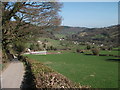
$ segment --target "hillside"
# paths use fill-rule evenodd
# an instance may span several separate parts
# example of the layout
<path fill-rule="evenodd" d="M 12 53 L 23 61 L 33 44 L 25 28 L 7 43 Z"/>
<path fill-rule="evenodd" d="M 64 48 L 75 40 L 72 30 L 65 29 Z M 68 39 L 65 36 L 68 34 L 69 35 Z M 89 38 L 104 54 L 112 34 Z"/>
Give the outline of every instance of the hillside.
<path fill-rule="evenodd" d="M 86 30 L 88 28 L 82 27 L 76 27 L 64 26 L 59 27 L 62 28 L 58 31 L 55 31 L 55 35 L 57 32 L 57 34 L 70 35 L 75 34 L 82 31 Z"/>
<path fill-rule="evenodd" d="M 54 40 L 58 40 L 62 38 L 63 38 L 69 41 L 76 41 L 86 43 L 88 42 L 97 44 L 101 45 L 99 44 L 103 44 L 107 46 L 110 45 L 115 45 L 115 46 L 117 45 L 118 47 L 118 41 L 119 33 L 118 29 L 120 26 L 120 25 L 114 25 L 116 26 L 112 26 L 101 28 L 94 28 L 78 27 L 62 26 L 56 27 L 58 28 L 54 27 L 49 28 L 46 30 L 41 31 L 38 35 L 38 39 L 40 37 L 49 38 Z M 39 32 L 39 27 L 38 30 Z"/>
<path fill-rule="evenodd" d="M 65 34 L 67 32 L 72 33 L 70 32 L 74 32 L 74 34 L 67 34 L 67 40 L 77 41 L 82 42 L 95 42 L 100 44 L 104 43 L 113 44 L 117 44 L 118 42 L 119 33 L 118 29 L 120 26 L 119 25 L 115 25 L 115 26 L 106 27 L 102 28 L 80 28 L 76 29 L 75 27 L 73 28 L 72 26 L 70 29 L 70 27 L 66 29 L 61 30 L 61 32 Z M 73 29 L 75 28 L 75 30 Z"/>
<path fill-rule="evenodd" d="M 114 25 L 116 26 L 112 26 L 101 28 L 94 28 L 80 27 L 75 27 L 65 26 L 61 26 L 56 29 L 53 31 L 52 31 L 53 29 L 52 28 L 46 31 L 48 31 L 53 32 L 51 33 L 55 35 L 56 35 L 56 34 L 60 36 L 61 34 L 61 37 L 66 36 L 76 35 L 80 37 L 88 36 L 92 36 L 92 38 L 96 38 L 99 37 L 97 38 L 102 37 L 112 37 L 113 38 L 118 36 L 118 29 L 119 25 Z M 99 36 L 96 36 L 97 35 Z"/>

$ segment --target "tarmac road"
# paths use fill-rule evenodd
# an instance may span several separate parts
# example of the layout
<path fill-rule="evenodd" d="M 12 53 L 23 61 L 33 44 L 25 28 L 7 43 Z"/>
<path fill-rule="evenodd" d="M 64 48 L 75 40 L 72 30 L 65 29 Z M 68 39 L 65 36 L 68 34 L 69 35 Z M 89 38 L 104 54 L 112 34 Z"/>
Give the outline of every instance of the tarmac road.
<path fill-rule="evenodd" d="M 24 66 L 22 62 L 16 60 L 16 61 L 11 62 L 7 68 L 2 72 L 1 77 L 1 88 L 20 88 L 23 78 L 25 70 L 24 71 Z"/>

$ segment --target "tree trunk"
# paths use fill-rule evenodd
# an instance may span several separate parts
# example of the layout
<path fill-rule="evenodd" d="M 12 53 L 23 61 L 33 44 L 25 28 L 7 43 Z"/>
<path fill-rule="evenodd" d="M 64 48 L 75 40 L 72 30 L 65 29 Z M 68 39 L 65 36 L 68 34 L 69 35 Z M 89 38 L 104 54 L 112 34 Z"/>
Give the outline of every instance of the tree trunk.
<path fill-rule="evenodd" d="M 2 49 L 4 50 L 7 57 L 6 59 L 9 61 L 13 60 L 14 59 L 13 54 L 12 55 L 7 47 L 7 45 L 3 44 L 2 45 Z"/>

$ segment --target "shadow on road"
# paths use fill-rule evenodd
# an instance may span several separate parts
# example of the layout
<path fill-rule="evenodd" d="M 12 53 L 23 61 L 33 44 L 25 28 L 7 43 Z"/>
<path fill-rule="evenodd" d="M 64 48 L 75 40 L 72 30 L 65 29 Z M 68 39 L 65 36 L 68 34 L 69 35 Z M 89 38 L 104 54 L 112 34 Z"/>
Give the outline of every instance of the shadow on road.
<path fill-rule="evenodd" d="M 33 74 L 32 75 L 31 67 L 30 63 L 25 60 L 24 59 L 25 67 L 25 72 L 24 77 L 22 82 L 21 87 L 22 90 L 28 88 L 26 89 L 31 88 L 34 90 L 36 90 L 36 85 L 34 81 L 35 78 Z"/>

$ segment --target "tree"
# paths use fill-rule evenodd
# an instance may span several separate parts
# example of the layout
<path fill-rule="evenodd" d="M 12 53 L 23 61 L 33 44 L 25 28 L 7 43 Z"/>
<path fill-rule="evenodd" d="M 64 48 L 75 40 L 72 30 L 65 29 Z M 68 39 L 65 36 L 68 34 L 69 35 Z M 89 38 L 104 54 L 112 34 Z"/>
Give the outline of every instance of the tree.
<path fill-rule="evenodd" d="M 31 44 L 29 48 L 31 49 L 29 50 L 33 50 L 34 48 L 34 44 Z"/>
<path fill-rule="evenodd" d="M 18 59 L 20 59 L 22 51 L 23 52 L 24 52 L 26 47 L 24 43 L 20 42 L 16 42 L 15 44 L 14 42 L 13 49 L 15 52 L 16 53 L 18 54 Z"/>
<path fill-rule="evenodd" d="M 92 51 L 93 55 L 99 55 L 99 49 L 97 48 L 93 48 Z"/>
<path fill-rule="evenodd" d="M 80 51 L 80 49 L 76 49 L 76 52 L 79 53 Z"/>
<path fill-rule="evenodd" d="M 56 26 L 60 25 L 61 22 L 61 18 L 58 13 L 59 12 L 62 5 L 61 3 L 57 2 L 4 2 L 0 3 L 3 5 L 1 6 L 2 12 L 2 34 L 3 36 L 2 41 L 2 45 L 5 52 L 6 52 L 7 56 L 9 56 L 8 54 L 10 53 L 9 48 L 9 44 L 10 44 L 17 41 L 21 41 L 21 43 L 24 39 L 24 41 L 34 37 L 38 34 L 40 33 L 40 31 L 50 27 Z M 39 30 L 35 27 L 38 26 L 39 26 Z"/>
<path fill-rule="evenodd" d="M 86 48 L 88 49 L 86 50 L 88 50 L 92 49 L 91 48 L 90 44 L 89 46 L 88 44 Z"/>

